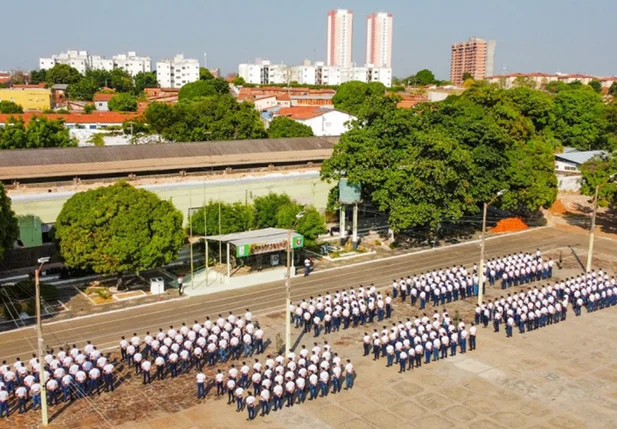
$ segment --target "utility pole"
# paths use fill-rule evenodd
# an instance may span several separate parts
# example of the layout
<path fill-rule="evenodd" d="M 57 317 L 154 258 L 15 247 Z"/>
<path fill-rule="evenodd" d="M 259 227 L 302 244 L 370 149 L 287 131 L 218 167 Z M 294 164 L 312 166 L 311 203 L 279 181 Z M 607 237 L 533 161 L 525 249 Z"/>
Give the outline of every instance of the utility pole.
<path fill-rule="evenodd" d="M 39 278 L 43 265 L 51 259 L 48 257 L 43 257 L 38 259 L 39 265 L 35 271 L 35 289 L 36 311 L 36 326 L 38 345 L 39 377 L 41 388 L 41 423 L 44 428 L 48 425 L 48 416 L 47 403 L 46 384 L 47 380 L 45 376 L 43 342 L 42 329 L 41 310 L 40 287 Z"/>
<path fill-rule="evenodd" d="M 287 255 L 286 274 L 286 281 L 285 285 L 286 291 L 286 303 L 285 312 L 286 316 L 285 343 L 285 356 L 288 356 L 292 349 L 291 338 L 291 315 L 290 311 L 291 301 L 291 291 L 290 287 L 291 269 L 291 264 L 292 234 L 298 220 L 304 216 L 304 212 L 299 212 L 296 216 L 296 220 L 292 226 L 287 232 L 287 236 L 286 251 Z"/>
<path fill-rule="evenodd" d="M 485 281 L 484 270 L 485 248 L 485 241 L 486 225 L 487 211 L 489 206 L 498 198 L 504 194 L 507 190 L 501 190 L 487 203 L 485 202 L 483 206 L 483 218 L 482 225 L 481 246 L 481 250 L 480 261 L 478 269 L 478 305 L 482 305 L 483 295 L 483 290 Z"/>
<path fill-rule="evenodd" d="M 586 273 L 590 272 L 592 267 L 593 251 L 594 239 L 596 223 L 596 217 L 598 206 L 599 191 L 601 187 L 613 181 L 617 178 L 617 174 L 613 174 L 604 182 L 596 186 L 595 190 L 593 211 L 592 214 L 589 236 L 588 253 L 587 258 Z"/>

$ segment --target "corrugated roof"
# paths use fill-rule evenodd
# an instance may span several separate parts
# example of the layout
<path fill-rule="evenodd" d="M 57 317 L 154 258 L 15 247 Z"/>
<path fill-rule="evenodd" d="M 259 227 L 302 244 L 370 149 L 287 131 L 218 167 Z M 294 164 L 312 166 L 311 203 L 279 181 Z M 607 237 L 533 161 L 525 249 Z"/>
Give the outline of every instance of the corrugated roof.
<path fill-rule="evenodd" d="M 135 113 L 114 112 L 102 111 L 103 112 L 81 113 L 57 114 L 45 114 L 41 112 L 28 112 L 21 114 L 0 114 L 0 123 L 7 123 L 12 118 L 22 118 L 27 125 L 34 117 L 44 117 L 50 120 L 62 120 L 67 124 L 83 123 L 104 124 L 111 124 L 120 125 L 125 121 L 137 118 L 139 115 Z"/>
<path fill-rule="evenodd" d="M 318 137 L 301 138 L 241 140 L 210 142 L 182 143 L 171 143 L 99 147 L 55 148 L 14 150 L 4 150 L 0 159 L 0 180 L 11 180 L 59 177 L 76 177 L 93 176 L 101 174 L 132 173 L 191 169 L 277 163 L 321 161 L 331 156 L 334 144 L 326 139 Z"/>
<path fill-rule="evenodd" d="M 555 157 L 562 160 L 567 161 L 578 164 L 578 165 L 582 164 L 586 162 L 592 158 L 597 155 L 603 155 L 607 153 L 604 151 L 597 150 L 595 151 L 591 151 L 571 152 L 567 153 L 555 154 Z"/>
<path fill-rule="evenodd" d="M 273 243 L 286 241 L 288 232 L 286 229 L 274 228 L 265 228 L 263 229 L 255 230 L 221 235 L 213 236 L 207 236 L 208 240 L 215 241 L 228 242 L 235 246 L 239 246 L 248 244 L 263 243 Z M 292 240 L 301 237 L 301 235 L 294 232 L 292 235 Z"/>

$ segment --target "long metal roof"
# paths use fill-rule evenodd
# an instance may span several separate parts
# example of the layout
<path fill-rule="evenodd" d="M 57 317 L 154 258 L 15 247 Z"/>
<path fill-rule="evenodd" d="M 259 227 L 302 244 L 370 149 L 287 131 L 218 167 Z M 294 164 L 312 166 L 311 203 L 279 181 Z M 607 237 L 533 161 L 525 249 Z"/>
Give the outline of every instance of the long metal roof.
<path fill-rule="evenodd" d="M 270 243 L 286 241 L 288 233 L 287 229 L 273 228 L 266 228 L 257 230 L 206 237 L 209 241 L 215 241 L 228 242 L 235 246 L 239 246 L 247 244 L 262 243 Z M 294 232 L 292 234 L 292 238 L 301 237 L 301 235 Z"/>
<path fill-rule="evenodd" d="M 330 157 L 334 146 L 334 142 L 318 137 L 302 138 L 241 140 L 186 143 L 170 143 L 99 147 L 56 148 L 13 150 L 0 151 L 0 180 L 15 180 L 33 178 L 62 177 L 76 177 L 101 174 L 124 173 L 137 173 L 145 171 L 166 171 L 200 168 L 236 166 L 269 163 L 303 161 L 320 161 Z"/>

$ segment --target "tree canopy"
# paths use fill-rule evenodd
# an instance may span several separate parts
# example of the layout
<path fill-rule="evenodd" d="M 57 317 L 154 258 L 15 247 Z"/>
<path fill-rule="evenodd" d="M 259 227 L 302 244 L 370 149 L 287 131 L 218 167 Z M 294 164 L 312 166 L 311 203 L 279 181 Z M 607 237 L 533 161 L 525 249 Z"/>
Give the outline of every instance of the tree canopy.
<path fill-rule="evenodd" d="M 464 215 L 477 212 L 482 202 L 487 201 L 504 188 L 509 191 L 497 202 L 503 208 L 521 211 L 534 211 L 552 204 L 556 196 L 557 181 L 554 172 L 553 141 L 541 131 L 551 117 L 545 110 L 551 106 L 542 96 L 529 101 L 525 96 L 526 88 L 520 88 L 512 94 L 478 81 L 461 96 L 452 96 L 443 102 L 422 104 L 411 110 L 396 109 L 395 102 L 384 97 L 365 109 L 352 129 L 341 137 L 331 158 L 322 165 L 322 178 L 327 180 L 347 177 L 350 182 L 362 185 L 363 198 L 388 214 L 390 227 L 396 231 L 414 227 L 435 227 L 444 220 L 458 220 Z"/>
<path fill-rule="evenodd" d="M 424 69 L 417 72 L 414 77 L 414 81 L 416 85 L 426 85 L 433 84 L 435 81 L 435 76 L 433 72 L 427 69 Z"/>
<path fill-rule="evenodd" d="M 3 184 L 0 182 L 0 259 L 3 258 L 5 250 L 13 248 L 14 243 L 19 237 L 18 221 L 11 207 L 11 200 L 7 195 Z"/>
<path fill-rule="evenodd" d="M 265 138 L 267 135 L 258 113 L 251 104 L 245 102 L 239 103 L 229 94 L 200 97 L 192 101 L 181 101 L 172 106 L 160 103 L 151 103 L 146 110 L 145 116 L 153 131 L 162 135 L 166 140 L 183 142 L 217 140 L 252 139 Z"/>
<path fill-rule="evenodd" d="M 78 70 L 68 65 L 64 64 L 56 64 L 55 66 L 45 71 L 45 77 L 46 81 L 49 85 L 58 84 L 73 84 L 78 82 L 82 77 Z"/>
<path fill-rule="evenodd" d="M 171 202 L 162 200 L 154 193 L 141 189 L 137 189 L 124 182 L 120 182 L 111 186 L 99 188 L 77 193 L 65 203 L 56 221 L 56 236 L 61 254 L 67 266 L 84 269 L 90 269 L 97 273 L 116 273 L 142 271 L 161 266 L 174 260 L 184 242 L 184 233 L 182 229 L 182 213 L 175 208 Z"/>
<path fill-rule="evenodd" d="M 215 79 L 214 75 L 206 68 L 204 67 L 200 67 L 199 72 L 200 80 L 204 81 L 208 80 Z"/>
<path fill-rule="evenodd" d="M 601 96 L 587 86 L 583 86 L 575 90 L 563 90 L 558 92 L 554 99 L 555 125 L 553 129 L 556 137 L 561 141 L 563 146 L 570 146 L 582 150 L 601 149 L 603 144 L 603 133 L 607 126 L 605 114 L 605 106 Z"/>
<path fill-rule="evenodd" d="M 3 114 L 14 114 L 23 113 L 23 108 L 19 105 L 12 101 L 2 100 L 4 101 L 0 101 L 0 113 Z"/>
<path fill-rule="evenodd" d="M 118 93 L 109 100 L 108 106 L 111 111 L 118 111 L 123 112 L 136 111 L 138 106 L 137 101 L 135 97 L 128 93 Z"/>
<path fill-rule="evenodd" d="M 221 78 L 211 78 L 213 79 L 201 80 L 183 85 L 178 95 L 178 100 L 181 101 L 193 100 L 200 97 L 205 97 L 217 95 L 224 95 L 229 93 L 229 86 L 226 80 Z"/>
<path fill-rule="evenodd" d="M 352 114 L 357 115 L 367 99 L 372 96 L 383 96 L 385 92 L 385 86 L 379 82 L 366 83 L 358 81 L 352 81 L 341 84 L 332 100 L 334 105 L 336 108 Z"/>
<path fill-rule="evenodd" d="M 219 205 L 220 203 L 221 223 L 220 234 L 226 234 L 264 228 L 273 227 L 288 229 L 292 227 L 305 237 L 305 242 L 309 244 L 313 243 L 320 233 L 325 232 L 325 220 L 313 206 L 303 206 L 293 200 L 286 194 L 270 193 L 261 197 L 255 198 L 253 206 L 240 203 L 229 204 L 211 201 L 205 206 L 206 219 L 204 219 L 204 208 L 197 210 L 191 217 L 192 231 L 194 235 L 204 235 L 204 223 L 207 229 L 207 235 L 219 235 Z M 299 219 L 295 216 L 302 211 L 303 217 Z"/>
<path fill-rule="evenodd" d="M 10 118 L 6 126 L 0 128 L 0 149 L 19 149 L 40 148 L 63 147 L 70 147 L 77 146 L 77 140 L 70 136 L 69 129 L 63 126 L 63 121 L 59 120 L 50 120 L 44 117 L 33 117 L 30 121 L 27 128 L 22 118 Z"/>
<path fill-rule="evenodd" d="M 156 72 L 141 72 L 136 74 L 134 78 L 134 87 L 133 94 L 138 95 L 142 93 L 145 88 L 155 88 L 159 86 L 157 81 Z"/>
<path fill-rule="evenodd" d="M 617 173 L 617 151 L 610 154 L 602 156 L 596 156 L 582 165 L 581 172 L 583 179 L 581 185 L 581 192 L 585 195 L 594 196 L 596 187 L 600 185 L 598 203 L 602 206 L 609 206 L 612 208 L 617 208 L 617 180 L 609 181 L 610 177 Z"/>
<path fill-rule="evenodd" d="M 305 137 L 310 137 L 314 135 L 311 127 L 286 117 L 276 117 L 271 122 L 268 129 L 268 138 L 282 138 Z"/>

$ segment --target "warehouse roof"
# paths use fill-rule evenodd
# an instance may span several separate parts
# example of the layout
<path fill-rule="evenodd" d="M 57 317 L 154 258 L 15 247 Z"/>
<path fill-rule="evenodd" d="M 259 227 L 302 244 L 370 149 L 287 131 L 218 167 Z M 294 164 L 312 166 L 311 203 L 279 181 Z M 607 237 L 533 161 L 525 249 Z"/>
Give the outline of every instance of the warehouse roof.
<path fill-rule="evenodd" d="M 182 143 L 170 143 L 99 147 L 55 148 L 15 150 L 4 150 L 0 159 L 0 180 L 11 180 L 62 177 L 81 177 L 120 173 L 127 174 L 131 173 L 181 170 L 217 167 L 230 167 L 246 165 L 320 161 L 330 157 L 334 144 L 325 138 L 308 137 L 303 138 L 240 140 L 208 142 Z"/>

